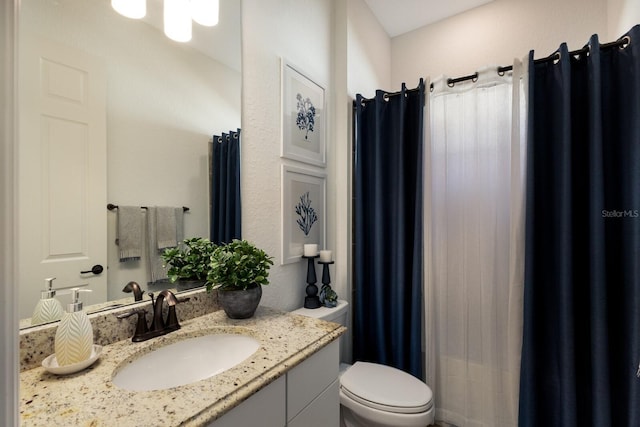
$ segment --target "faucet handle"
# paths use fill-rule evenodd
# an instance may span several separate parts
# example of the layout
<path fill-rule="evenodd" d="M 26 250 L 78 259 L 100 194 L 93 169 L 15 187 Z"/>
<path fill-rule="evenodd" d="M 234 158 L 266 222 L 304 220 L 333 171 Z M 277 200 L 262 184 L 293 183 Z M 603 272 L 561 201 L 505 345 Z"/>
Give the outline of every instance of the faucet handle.
<path fill-rule="evenodd" d="M 173 304 L 169 304 L 167 318 L 165 325 L 165 328 L 170 331 L 180 329 L 180 326 L 177 318 L 176 307 L 177 304 L 186 302 L 190 300 L 190 297 L 181 298 L 177 298 L 173 293 L 169 292 L 173 297 Z"/>
<path fill-rule="evenodd" d="M 180 326 L 178 322 L 175 305 L 173 306 L 169 306 L 166 324 L 165 323 L 165 328 L 168 330 L 175 330 L 180 329 Z"/>
<path fill-rule="evenodd" d="M 146 316 L 147 310 L 143 308 L 138 308 L 128 312 L 119 314 L 116 316 L 118 319 L 122 319 L 127 318 L 133 315 L 138 315 L 136 327 L 132 340 L 134 342 L 138 342 L 144 340 L 143 336 L 150 331 L 149 330 L 147 325 Z"/>

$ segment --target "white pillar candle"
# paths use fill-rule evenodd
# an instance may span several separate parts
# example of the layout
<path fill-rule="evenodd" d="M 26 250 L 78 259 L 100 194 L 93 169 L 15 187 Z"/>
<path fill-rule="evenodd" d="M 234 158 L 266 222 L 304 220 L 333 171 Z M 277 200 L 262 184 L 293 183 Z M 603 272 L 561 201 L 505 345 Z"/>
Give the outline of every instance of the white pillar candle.
<path fill-rule="evenodd" d="M 331 262 L 332 260 L 332 251 L 330 250 L 320 250 L 320 256 L 319 261 L 322 262 Z"/>
<path fill-rule="evenodd" d="M 318 254 L 318 245 L 316 244 L 304 244 L 303 248 L 303 252 L 304 256 L 311 257 L 317 256 Z"/>

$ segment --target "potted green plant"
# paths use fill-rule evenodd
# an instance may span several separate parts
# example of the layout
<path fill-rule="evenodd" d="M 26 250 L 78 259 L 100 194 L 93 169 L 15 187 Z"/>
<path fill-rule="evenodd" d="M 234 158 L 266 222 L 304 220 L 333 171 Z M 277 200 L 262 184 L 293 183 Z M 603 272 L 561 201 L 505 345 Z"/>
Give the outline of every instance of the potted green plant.
<path fill-rule="evenodd" d="M 252 317 L 261 299 L 262 291 L 261 285 L 268 285 L 268 276 L 270 267 L 273 263 L 272 258 L 264 251 L 248 241 L 235 239 L 227 244 L 218 246 L 213 250 L 210 260 L 207 278 L 207 290 L 217 289 L 219 302 L 229 318 L 240 319 Z"/>
<path fill-rule="evenodd" d="M 207 274 L 209 269 L 210 259 L 216 245 L 207 238 L 196 237 L 183 240 L 183 245 L 173 248 L 165 249 L 162 255 L 165 265 L 169 266 L 167 273 L 169 280 L 173 283 L 178 282 L 178 286 L 181 290 L 205 285 L 207 278 Z"/>

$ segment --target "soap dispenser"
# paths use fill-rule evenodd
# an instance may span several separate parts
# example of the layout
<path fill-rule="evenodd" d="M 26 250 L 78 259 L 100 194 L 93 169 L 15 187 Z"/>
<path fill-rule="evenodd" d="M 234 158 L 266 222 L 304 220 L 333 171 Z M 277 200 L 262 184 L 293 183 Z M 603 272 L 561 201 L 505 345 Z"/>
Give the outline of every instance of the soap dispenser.
<path fill-rule="evenodd" d="M 58 320 L 63 316 L 64 311 L 62 305 L 55 297 L 56 291 L 53 287 L 53 282 L 56 278 L 45 278 L 46 285 L 46 289 L 41 292 L 41 297 L 36 306 L 32 315 L 31 322 L 32 325 L 47 323 Z"/>
<path fill-rule="evenodd" d="M 79 298 L 79 292 L 92 292 L 87 289 L 71 288 L 72 302 L 68 306 L 68 311 L 64 313 L 56 332 L 54 345 L 57 362 L 59 366 L 65 366 L 81 362 L 91 357 L 93 342 L 93 330 L 89 319 L 86 313 L 83 309 L 83 304 Z"/>

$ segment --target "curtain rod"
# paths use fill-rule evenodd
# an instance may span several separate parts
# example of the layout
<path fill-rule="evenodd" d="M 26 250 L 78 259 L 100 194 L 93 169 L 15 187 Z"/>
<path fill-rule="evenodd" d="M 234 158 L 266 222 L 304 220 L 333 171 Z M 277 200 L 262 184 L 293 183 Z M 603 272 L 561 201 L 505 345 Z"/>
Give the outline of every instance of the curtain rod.
<path fill-rule="evenodd" d="M 385 92 L 383 97 L 386 100 L 391 97 L 399 95 L 403 93 L 408 93 L 416 92 L 420 90 L 420 89 L 419 85 L 418 87 L 411 89 L 407 89 L 403 92 L 402 91 L 394 92 Z M 363 96 L 362 101 L 364 103 L 369 102 L 375 100 L 375 96 L 374 98 L 364 98 Z M 356 100 L 353 101 L 354 109 L 356 104 Z"/>
<path fill-rule="evenodd" d="M 615 47 L 626 48 L 630 44 L 631 40 L 629 36 L 625 36 L 615 41 L 600 45 L 601 50 L 610 48 Z M 534 60 L 534 63 L 537 64 L 560 60 L 560 52 L 555 51 L 552 55 L 542 58 Z M 569 56 L 579 56 L 589 52 L 590 48 L 589 45 L 583 46 L 583 48 L 569 52 Z M 502 75 L 507 71 L 511 71 L 513 67 L 509 65 L 510 66 L 498 67 L 497 72 Z"/>
<path fill-rule="evenodd" d="M 606 49 L 614 47 L 626 48 L 631 42 L 631 38 L 629 36 L 625 36 L 615 41 L 600 45 L 600 49 Z M 453 87 L 457 83 L 459 83 L 470 80 L 476 81 L 478 77 L 478 72 L 474 72 L 473 74 L 455 78 L 447 78 L 447 86 Z M 558 61 L 560 58 L 560 53 L 556 51 L 549 56 L 534 60 L 534 64 L 538 64 L 553 61 Z M 589 52 L 590 48 L 588 44 L 582 48 L 569 52 L 569 55 L 574 56 L 579 56 Z M 512 64 L 507 66 L 501 66 L 497 67 L 497 73 L 502 76 L 504 73 L 513 69 Z M 398 95 L 402 93 L 400 90 L 399 92 L 385 93 L 385 98 L 386 98 Z M 363 98 L 361 102 L 368 102 L 376 98 Z M 416 92 L 419 88 L 405 90 L 405 92 Z M 432 91 L 434 87 L 433 82 L 430 85 L 430 90 Z"/>
<path fill-rule="evenodd" d="M 614 47 L 619 47 L 623 49 L 627 47 L 630 44 L 631 40 L 629 36 L 625 36 L 613 42 L 602 44 L 599 49 L 606 49 Z M 470 75 L 452 79 L 447 79 L 447 84 L 451 87 L 457 83 L 469 80 L 474 80 L 478 78 L 478 73 L 476 72 Z M 534 64 L 539 64 L 554 61 L 560 61 L 560 52 L 557 51 L 549 56 L 534 60 Z M 589 52 L 590 48 L 588 44 L 582 48 L 569 52 L 569 56 L 579 56 Z M 497 73 L 502 76 L 504 73 L 513 69 L 512 64 L 507 66 L 501 66 L 497 67 Z M 431 84 L 429 89 L 433 90 L 433 84 Z"/>

